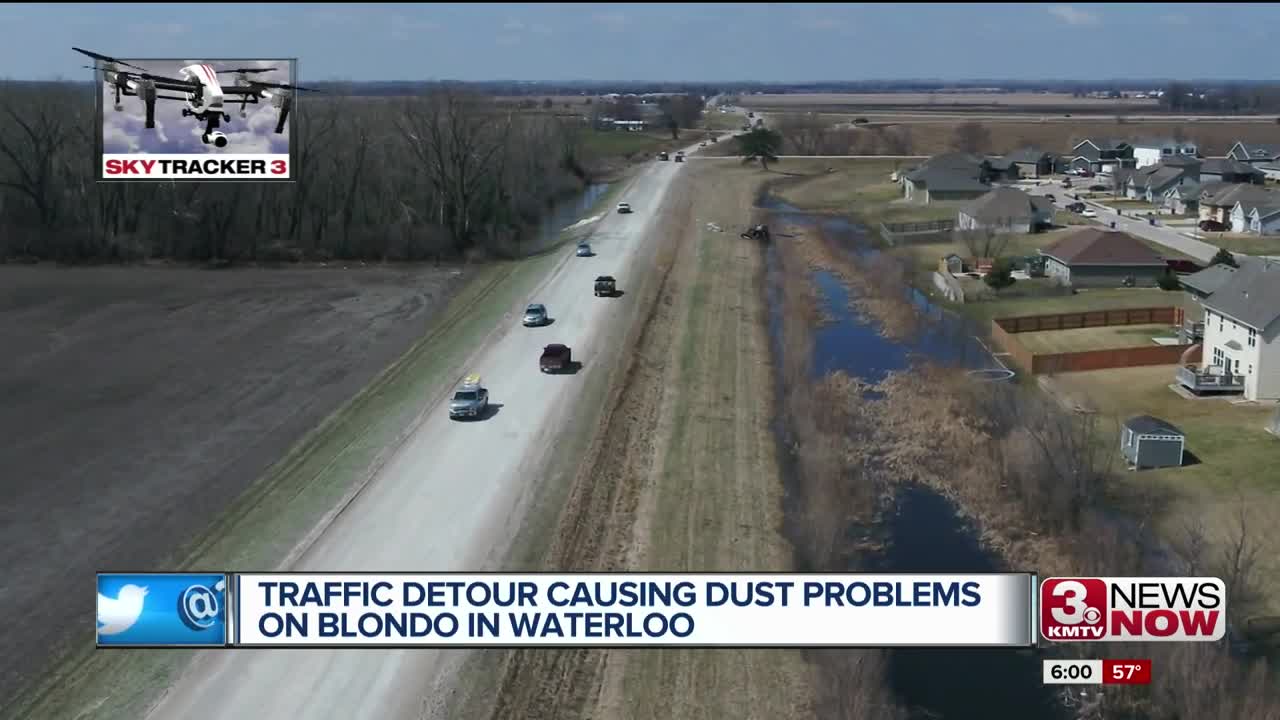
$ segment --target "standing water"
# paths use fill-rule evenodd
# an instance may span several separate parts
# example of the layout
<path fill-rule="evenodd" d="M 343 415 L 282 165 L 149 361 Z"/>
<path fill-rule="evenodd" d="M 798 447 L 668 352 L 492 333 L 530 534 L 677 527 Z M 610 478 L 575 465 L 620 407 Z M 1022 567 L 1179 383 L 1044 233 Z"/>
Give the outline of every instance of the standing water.
<path fill-rule="evenodd" d="M 1066 716 L 1051 689 L 1042 686 L 1040 660 L 1032 650 L 899 648 L 889 651 L 889 679 L 893 691 L 914 717 L 951 720 L 1055 720 Z M 812 366 L 816 377 L 838 370 L 873 383 L 883 379 L 889 372 L 909 370 L 913 357 L 922 357 L 952 365 L 978 369 L 998 367 L 967 324 L 931 305 L 926 297 L 914 290 L 911 299 L 927 318 L 919 337 L 897 342 L 881 335 L 876 324 L 851 309 L 849 292 L 836 276 L 819 270 L 813 278 L 831 322 L 815 331 Z M 894 508 L 881 529 L 886 543 L 880 552 L 864 560 L 871 572 L 977 573 L 1002 571 L 999 558 L 984 550 L 974 528 L 960 518 L 954 505 L 944 496 L 916 484 L 902 488 L 894 499 Z M 820 223 L 826 237 L 862 257 L 878 252 L 869 246 L 863 229 L 843 218 L 815 218 L 770 198 L 763 205 L 790 226 L 813 227 Z M 768 248 L 767 268 L 770 278 L 770 333 L 775 353 L 786 352 L 781 342 L 783 317 L 776 293 L 778 265 L 775 247 Z"/>
<path fill-rule="evenodd" d="M 611 186 L 607 183 L 594 183 L 588 185 L 580 192 L 567 199 L 554 203 L 538 222 L 537 231 L 533 241 L 526 249 L 530 252 L 539 252 L 559 239 L 561 231 L 579 221 L 604 195 Z M 607 208 L 603 208 L 598 212 L 607 212 Z"/>

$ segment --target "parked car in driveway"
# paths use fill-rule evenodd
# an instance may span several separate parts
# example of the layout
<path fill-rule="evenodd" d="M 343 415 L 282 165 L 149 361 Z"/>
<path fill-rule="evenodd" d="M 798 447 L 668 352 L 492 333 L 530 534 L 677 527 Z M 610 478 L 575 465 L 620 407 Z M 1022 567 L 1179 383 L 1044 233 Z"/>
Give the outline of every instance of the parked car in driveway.
<path fill-rule="evenodd" d="M 1225 232 L 1227 229 L 1225 224 L 1211 219 L 1207 219 L 1200 222 L 1198 226 L 1201 231 L 1210 232 Z"/>
<path fill-rule="evenodd" d="M 1081 216 L 1087 218 L 1097 218 L 1097 213 L 1093 209 L 1087 208 L 1080 212 Z"/>
<path fill-rule="evenodd" d="M 527 307 L 522 320 L 523 325 L 527 327 L 535 327 L 547 324 L 548 316 L 545 306 L 541 304 L 530 304 Z"/>

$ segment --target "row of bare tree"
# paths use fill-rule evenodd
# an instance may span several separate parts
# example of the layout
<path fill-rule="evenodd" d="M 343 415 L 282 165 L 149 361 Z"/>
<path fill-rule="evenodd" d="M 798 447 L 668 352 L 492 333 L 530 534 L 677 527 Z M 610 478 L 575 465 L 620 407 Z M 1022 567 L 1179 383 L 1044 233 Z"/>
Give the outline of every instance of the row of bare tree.
<path fill-rule="evenodd" d="M 582 188 L 588 159 L 580 155 L 582 127 L 549 117 L 500 111 L 488 98 L 449 86 L 417 97 L 368 99 L 334 96 L 305 103 L 297 112 L 297 183 L 96 183 L 94 97 L 79 84 L 0 84 L 0 258 L 18 256 L 69 261 L 163 258 L 224 261 L 293 260 L 304 258 L 418 259 L 455 257 L 477 249 L 503 254 L 519 252 L 534 223 L 553 201 Z"/>

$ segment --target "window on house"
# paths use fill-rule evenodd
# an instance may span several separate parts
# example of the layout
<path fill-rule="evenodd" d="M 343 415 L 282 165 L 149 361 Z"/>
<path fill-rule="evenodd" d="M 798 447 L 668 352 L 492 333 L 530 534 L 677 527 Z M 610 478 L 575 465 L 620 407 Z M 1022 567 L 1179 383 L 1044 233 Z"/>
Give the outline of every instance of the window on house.
<path fill-rule="evenodd" d="M 1218 328 L 1219 332 L 1223 332 L 1224 330 L 1224 322 L 1222 316 L 1219 316 L 1218 320 L 1219 322 Z"/>
<path fill-rule="evenodd" d="M 1247 367 L 1247 374 L 1252 375 L 1253 371 L 1253 366 L 1254 365 L 1250 364 Z"/>
<path fill-rule="evenodd" d="M 1219 348 L 1215 347 L 1213 350 L 1213 365 L 1218 366 L 1223 366 L 1225 363 L 1225 356 L 1223 351 Z"/>
<path fill-rule="evenodd" d="M 1250 328 L 1248 331 L 1248 346 L 1255 347 L 1257 343 L 1257 333 L 1255 329 Z"/>

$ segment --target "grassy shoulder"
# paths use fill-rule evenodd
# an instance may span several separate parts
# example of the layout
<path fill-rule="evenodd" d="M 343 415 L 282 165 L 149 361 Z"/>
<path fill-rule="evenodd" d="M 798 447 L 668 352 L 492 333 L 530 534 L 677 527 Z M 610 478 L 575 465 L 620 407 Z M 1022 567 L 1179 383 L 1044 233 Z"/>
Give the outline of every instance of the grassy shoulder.
<path fill-rule="evenodd" d="M 551 251 L 531 259 L 484 264 L 415 345 L 354 398 L 310 433 L 182 553 L 170 569 L 247 568 L 272 569 L 298 548 L 315 528 L 373 474 L 414 428 L 420 415 L 464 371 L 466 362 L 507 314 L 565 257 L 561 251 Z M 102 653 L 89 649 L 67 659 L 46 677 L 44 684 L 6 709 L 18 717 L 60 717 L 97 718 L 142 717 L 155 697 L 174 680 L 194 653 L 130 650 Z"/>
<path fill-rule="evenodd" d="M 672 311 L 674 339 L 665 364 L 663 401 L 658 423 L 660 432 L 651 483 L 641 500 L 643 522 L 637 527 L 632 568 L 643 570 L 697 571 L 715 569 L 790 570 L 792 549 L 781 535 L 783 490 L 770 422 L 773 415 L 768 388 L 772 383 L 763 289 L 764 249 L 731 233 L 707 229 L 708 222 L 727 229 L 748 221 L 760 183 L 772 175 L 751 166 L 696 164 L 690 188 L 697 224 L 686 231 L 676 262 Z M 774 718 L 811 715 L 812 677 L 799 652 L 784 650 L 691 651 L 661 649 L 643 652 L 620 652 L 609 658 L 601 704 L 604 716 L 631 718 L 706 717 Z"/>

